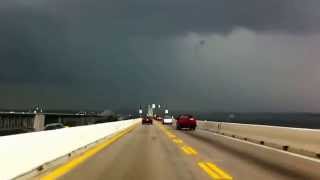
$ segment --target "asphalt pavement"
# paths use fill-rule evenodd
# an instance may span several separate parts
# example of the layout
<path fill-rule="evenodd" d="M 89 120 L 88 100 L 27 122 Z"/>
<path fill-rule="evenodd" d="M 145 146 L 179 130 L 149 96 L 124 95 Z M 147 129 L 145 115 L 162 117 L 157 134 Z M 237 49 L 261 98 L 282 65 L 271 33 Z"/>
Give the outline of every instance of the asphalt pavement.
<path fill-rule="evenodd" d="M 272 179 L 281 180 L 310 179 L 307 175 L 280 167 L 276 164 L 272 164 L 264 162 L 238 150 L 227 146 L 222 143 L 220 138 L 213 133 L 200 130 L 192 131 L 181 131 L 175 130 L 174 126 L 168 125 L 164 126 L 158 122 L 153 125 L 140 125 L 131 132 L 127 134 L 113 144 L 99 152 L 83 163 L 80 164 L 59 178 L 65 180 L 80 180 L 84 179 L 97 180 L 190 180 L 201 180 L 220 179 L 229 180 L 233 179 L 248 180 L 268 180 Z"/>

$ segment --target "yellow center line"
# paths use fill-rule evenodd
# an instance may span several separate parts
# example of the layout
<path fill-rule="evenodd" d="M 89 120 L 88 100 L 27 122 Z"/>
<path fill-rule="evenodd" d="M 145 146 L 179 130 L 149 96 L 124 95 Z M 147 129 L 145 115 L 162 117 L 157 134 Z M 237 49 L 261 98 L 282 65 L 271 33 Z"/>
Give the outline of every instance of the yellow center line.
<path fill-rule="evenodd" d="M 201 169 L 207 173 L 212 179 L 216 180 L 220 179 L 220 176 L 214 172 L 207 166 L 206 165 L 204 162 L 199 162 L 198 165 Z"/>
<path fill-rule="evenodd" d="M 184 146 L 180 148 L 182 149 L 182 150 L 185 154 L 190 155 L 191 155 L 191 152 Z"/>
<path fill-rule="evenodd" d="M 201 168 L 203 170 L 211 177 L 216 180 L 233 180 L 233 178 L 228 174 L 219 168 L 214 164 L 210 162 L 198 162 L 198 164 Z"/>
<path fill-rule="evenodd" d="M 40 178 L 42 180 L 49 180 L 56 179 L 67 173 L 82 163 L 86 160 L 105 148 L 109 146 L 119 139 L 133 130 L 138 126 L 136 125 L 134 125 L 118 133 L 109 139 L 104 142 L 93 147 L 85 152 L 81 155 L 71 160 L 52 171 L 45 175 Z"/>
<path fill-rule="evenodd" d="M 214 164 L 210 162 L 204 162 L 200 161 L 199 163 L 198 161 L 198 166 L 209 175 L 212 179 L 219 180 L 232 180 L 233 178 L 227 173 Z M 177 138 L 177 136 L 172 133 L 167 129 L 160 125 L 158 125 L 159 128 L 171 138 L 174 143 L 178 144 L 183 152 L 188 155 L 197 155 L 198 153 L 195 149 L 188 145 L 184 144 L 182 139 Z"/>
<path fill-rule="evenodd" d="M 214 164 L 209 162 L 207 162 L 207 166 L 208 166 L 217 173 L 225 180 L 232 180 L 233 178 L 228 174 L 222 170 Z"/>
<path fill-rule="evenodd" d="M 194 150 L 194 149 L 189 146 L 184 145 L 184 146 L 181 147 L 182 151 L 189 155 L 196 155 L 197 153 L 198 152 Z"/>
<path fill-rule="evenodd" d="M 179 145 L 179 144 L 183 145 L 180 147 L 183 152 L 188 155 L 197 155 L 197 151 L 193 148 L 184 144 L 182 140 L 177 138 L 178 137 L 167 129 L 160 125 L 156 125 L 166 134 L 167 134 L 168 137 L 173 139 L 173 143 L 174 142 Z"/>
<path fill-rule="evenodd" d="M 176 135 L 171 134 L 167 136 L 170 138 L 176 138 Z"/>
<path fill-rule="evenodd" d="M 172 141 L 177 144 L 183 144 L 183 141 L 180 139 L 173 139 Z"/>
<path fill-rule="evenodd" d="M 186 148 L 193 154 L 191 155 L 196 155 L 197 153 L 197 151 L 191 147 L 189 146 Z"/>

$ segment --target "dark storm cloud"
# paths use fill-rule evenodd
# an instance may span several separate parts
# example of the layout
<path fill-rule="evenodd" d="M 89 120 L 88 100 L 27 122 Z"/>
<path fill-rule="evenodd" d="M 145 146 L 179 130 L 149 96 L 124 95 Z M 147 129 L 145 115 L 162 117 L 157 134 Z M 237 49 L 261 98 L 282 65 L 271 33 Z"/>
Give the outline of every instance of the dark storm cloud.
<path fill-rule="evenodd" d="M 112 106 L 133 106 L 139 103 L 147 103 L 151 100 L 176 102 L 198 92 L 198 88 L 192 88 L 193 82 L 186 78 L 183 62 L 179 61 L 175 41 L 189 33 L 194 33 L 206 36 L 216 34 L 220 36 L 229 35 L 237 28 L 243 28 L 258 34 L 286 34 L 302 36 L 319 33 L 320 29 L 318 22 L 320 14 L 318 1 L 285 0 L 270 0 L 266 1 L 248 0 L 235 1 L 227 0 L 117 0 L 5 0 L 0 2 L 0 86 L 6 86 L 5 90 L 1 89 L 4 97 L 3 105 L 20 103 L 9 99 L 21 99 L 26 98 L 26 102 L 34 103 L 35 99 L 45 103 L 53 103 L 58 107 L 62 104 L 66 106 L 76 106 L 81 101 L 88 106 L 93 107 L 102 106 L 106 103 Z M 193 97 L 198 105 L 207 98 L 202 94 L 201 98 Z M 200 40 L 200 45 L 206 46 L 211 43 L 206 40 Z M 164 87 L 177 87 L 171 90 L 160 90 Z M 187 103 L 182 101 L 177 104 L 182 107 Z M 209 105 L 204 102 L 200 108 Z M 204 83 L 198 83 L 205 89 Z M 193 62 L 187 65 L 193 66 Z M 247 87 L 253 87 L 250 83 Z M 211 85 L 208 89 L 214 89 Z M 42 97 L 37 96 L 42 93 Z"/>
<path fill-rule="evenodd" d="M 204 33 L 226 33 L 231 32 L 234 28 L 241 27 L 256 31 L 276 31 L 294 33 L 311 33 L 318 32 L 320 28 L 317 22 L 320 16 L 318 9 L 320 3 L 315 0 L 302 1 L 296 0 L 270 0 L 266 1 L 246 0 L 239 1 L 229 0 L 204 0 L 200 1 L 192 0 L 140 0 L 136 1 L 124 0 L 111 0 L 105 1 L 95 0 L 91 1 L 84 0 L 80 1 L 62 1 L 56 7 L 60 13 L 71 18 L 73 21 L 77 19 L 82 21 L 99 22 L 98 28 L 106 24 L 108 29 L 134 33 L 144 36 L 150 34 L 157 36 L 162 35 L 178 35 L 191 32 Z"/>
<path fill-rule="evenodd" d="M 62 67 L 77 67 L 82 58 L 95 58 L 89 54 L 98 53 L 110 53 L 98 48 L 101 46 L 115 48 L 120 45 L 125 46 L 129 37 L 136 36 L 145 36 L 160 37 L 168 35 L 181 35 L 191 32 L 212 34 L 213 33 L 227 33 L 238 27 L 242 27 L 256 31 L 274 31 L 296 33 L 310 33 L 319 31 L 320 27 L 317 22 L 320 16 L 319 5 L 318 1 L 278 0 L 261 1 L 251 0 L 238 1 L 222 0 L 204 0 L 200 1 L 190 0 L 140 0 L 136 1 L 124 0 L 114 0 L 102 1 L 98 0 L 40 1 L 33 0 L 28 2 L 18 1 L 3 1 L 0 10 L 0 34 L 1 38 L 0 45 L 0 56 L 3 66 L 7 67 L 0 72 L 0 82 L 25 82 L 29 81 L 50 82 L 68 80 L 72 79 L 72 73 Z M 115 58 L 110 54 L 109 58 Z M 109 56 L 105 54 L 106 59 Z"/>
<path fill-rule="evenodd" d="M 68 78 L 67 74 L 62 75 L 60 65 L 61 67 L 61 60 L 65 54 L 65 34 L 63 33 L 62 20 L 55 20 L 47 14 L 39 11 L 36 11 L 17 5 L 10 4 L 1 8 L 0 9 L 0 34 L 1 38 L 0 45 L 0 56 L 1 62 L 0 81 L 7 83 L 18 83 L 39 82 L 43 83 L 47 82 L 54 83 L 58 81 L 62 82 Z"/>

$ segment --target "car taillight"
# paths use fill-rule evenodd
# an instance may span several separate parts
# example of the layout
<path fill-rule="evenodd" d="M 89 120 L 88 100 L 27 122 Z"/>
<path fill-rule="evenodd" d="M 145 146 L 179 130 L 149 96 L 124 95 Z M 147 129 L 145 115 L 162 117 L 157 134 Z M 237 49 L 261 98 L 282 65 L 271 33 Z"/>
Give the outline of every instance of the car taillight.
<path fill-rule="evenodd" d="M 191 121 L 196 120 L 194 118 L 190 118 Z"/>

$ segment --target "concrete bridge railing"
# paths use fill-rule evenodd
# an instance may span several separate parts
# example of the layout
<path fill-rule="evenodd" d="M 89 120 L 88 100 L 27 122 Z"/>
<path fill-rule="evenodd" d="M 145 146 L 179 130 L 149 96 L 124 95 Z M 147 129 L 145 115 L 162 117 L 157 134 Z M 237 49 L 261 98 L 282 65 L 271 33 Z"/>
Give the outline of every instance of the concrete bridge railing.
<path fill-rule="evenodd" d="M 0 132 L 6 131 L 17 130 L 35 131 L 39 131 L 43 130 L 46 124 L 55 123 L 62 123 L 68 126 L 78 126 L 83 125 L 94 124 L 100 119 L 105 117 L 94 115 L 78 115 L 74 114 L 52 113 L 32 113 L 28 112 L 24 113 L 16 113 L 0 112 Z"/>
<path fill-rule="evenodd" d="M 320 158 L 320 130 L 299 128 L 282 127 L 261 125 L 242 124 L 232 123 L 219 122 L 203 121 L 198 121 L 198 128 L 211 131 L 221 134 L 240 139 L 280 149 L 287 151 L 304 155 L 316 158 Z"/>
<path fill-rule="evenodd" d="M 13 178 L 31 179 L 38 174 L 52 167 L 62 163 L 93 146 L 109 138 L 116 133 L 120 132 L 137 123 L 141 119 L 134 119 L 130 120 L 120 121 L 85 126 L 81 126 L 70 128 L 66 128 L 54 130 L 29 133 L 0 137 L 0 179 L 15 179 Z"/>

